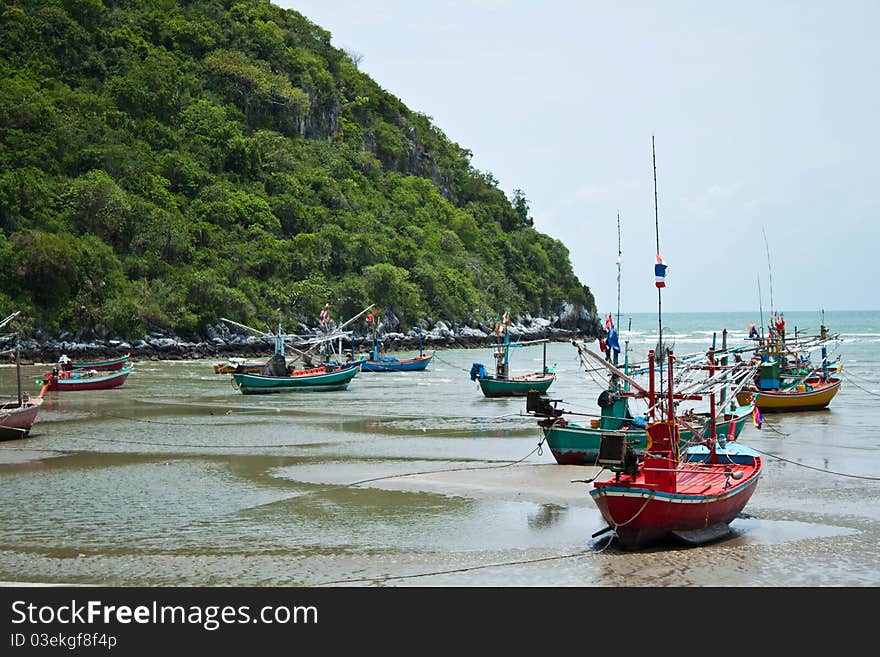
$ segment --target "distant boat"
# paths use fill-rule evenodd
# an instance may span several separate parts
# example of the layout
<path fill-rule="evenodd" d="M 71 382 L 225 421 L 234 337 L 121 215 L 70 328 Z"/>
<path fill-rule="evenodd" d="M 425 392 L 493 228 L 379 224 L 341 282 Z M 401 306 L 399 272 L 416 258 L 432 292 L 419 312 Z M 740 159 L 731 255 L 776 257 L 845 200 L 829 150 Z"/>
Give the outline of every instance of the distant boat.
<path fill-rule="evenodd" d="M 361 372 L 401 372 L 424 371 L 431 362 L 434 356 L 434 350 L 429 354 L 424 354 L 421 332 L 421 327 L 419 327 L 419 356 L 401 360 L 399 358 L 379 355 L 382 344 L 378 336 L 378 330 L 375 317 L 372 313 L 367 316 L 367 320 L 372 326 L 373 347 L 368 358 L 361 357 Z"/>
<path fill-rule="evenodd" d="M 43 401 L 43 396 L 31 397 L 27 392 L 23 392 L 21 386 L 20 346 L 18 336 L 16 336 L 16 371 L 18 394 L 16 400 L 0 402 L 0 440 L 12 440 L 27 437 L 36 418 Z M 5 319 L 0 322 L 0 329 L 17 316 L 20 311 L 16 311 Z"/>
<path fill-rule="evenodd" d="M 829 377 L 825 380 L 819 377 L 805 378 L 802 383 L 787 389 L 770 389 L 762 390 L 755 388 L 751 390 L 740 392 L 737 396 L 738 401 L 753 403 L 763 412 L 815 411 L 825 409 L 840 390 L 841 384 L 841 379 L 837 377 Z"/>
<path fill-rule="evenodd" d="M 104 390 L 118 387 L 124 384 L 133 367 L 127 364 L 122 369 L 108 372 L 103 372 L 96 370 L 84 370 L 60 371 L 56 368 L 43 376 L 42 383 L 44 391 L 69 391 Z"/>
<path fill-rule="evenodd" d="M 325 365 L 320 367 L 302 370 L 297 370 L 281 375 L 238 373 L 232 373 L 233 387 L 245 394 L 262 394 L 288 392 L 296 392 L 345 390 L 360 370 L 361 361 L 354 361 L 338 366 Z"/>
<path fill-rule="evenodd" d="M 755 360 L 760 359 L 753 384 L 737 394 L 738 403 L 754 403 L 761 412 L 813 411 L 825 409 L 841 389 L 841 378 L 837 375 L 843 367 L 839 362 L 833 367 L 829 366 L 826 343 L 836 337 L 829 336 L 824 323 L 820 328 L 820 335 L 792 345 L 787 345 L 784 332 L 772 331 L 767 343 L 756 350 Z M 810 364 L 808 356 L 800 356 L 799 352 L 807 348 L 822 348 L 822 363 L 815 367 Z"/>
<path fill-rule="evenodd" d="M 415 371 L 424 371 L 431 362 L 435 354 L 432 353 L 406 359 L 399 359 L 392 357 L 381 357 L 374 359 L 361 359 L 361 371 L 366 372 L 392 372 Z"/>
<path fill-rule="evenodd" d="M 100 371 L 119 370 L 123 368 L 129 361 L 130 357 L 130 352 L 122 356 L 111 359 L 99 361 L 69 361 L 69 367 L 74 370 L 96 370 Z"/>
<path fill-rule="evenodd" d="M 503 340 L 495 346 L 494 356 L 496 363 L 496 371 L 495 376 L 488 374 L 482 363 L 473 363 L 470 372 L 470 379 L 478 382 L 485 397 L 490 398 L 513 397 L 526 397 L 530 391 L 546 392 L 556 378 L 556 373 L 546 367 L 546 345 L 548 339 L 511 343 L 509 337 L 509 314 L 505 313 L 496 330 L 503 333 Z M 541 372 L 536 372 L 513 376 L 509 376 L 509 350 L 513 347 L 522 347 L 527 345 L 544 343 L 544 364 Z"/>
<path fill-rule="evenodd" d="M 341 341 L 343 334 L 341 329 L 369 310 L 372 305 L 353 318 L 342 324 L 335 332 L 302 340 L 301 336 L 284 334 L 279 320 L 276 330 L 270 334 L 224 318 L 222 320 L 250 331 L 274 341 L 274 352 L 257 373 L 237 371 L 232 372 L 231 386 L 243 394 L 264 394 L 300 391 L 322 391 L 345 390 L 351 381 L 360 371 L 362 360 L 351 360 L 340 364 L 329 360 L 333 342 Z M 290 347 L 307 366 L 303 369 L 294 369 L 293 365 L 289 365 L 285 356 L 288 340 L 298 340 L 298 347 L 306 347 L 306 350 Z M 316 367 L 310 365 L 316 349 L 327 348 L 327 361 Z"/>

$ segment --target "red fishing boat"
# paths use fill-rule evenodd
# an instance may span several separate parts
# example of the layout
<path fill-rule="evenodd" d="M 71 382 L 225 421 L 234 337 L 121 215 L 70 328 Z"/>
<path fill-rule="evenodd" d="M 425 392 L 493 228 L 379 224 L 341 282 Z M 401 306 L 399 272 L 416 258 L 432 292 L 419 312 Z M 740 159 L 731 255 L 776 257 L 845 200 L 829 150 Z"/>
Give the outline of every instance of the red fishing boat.
<path fill-rule="evenodd" d="M 590 494 L 609 525 L 593 536 L 612 530 L 626 549 L 639 549 L 672 537 L 688 543 L 697 544 L 718 539 L 730 533 L 729 525 L 742 511 L 754 492 L 762 470 L 762 460 L 759 454 L 735 443 L 719 444 L 713 416 L 712 431 L 703 448 L 681 452 L 679 424 L 676 420 L 673 387 L 673 355 L 669 353 L 669 383 L 665 419 L 652 422 L 647 427 L 647 445 L 644 457 L 640 461 L 622 433 L 604 435 L 598 462 L 615 473 L 611 479 L 594 482 Z M 650 351 L 649 359 L 652 364 L 654 354 Z"/>
<path fill-rule="evenodd" d="M 703 398 L 686 385 L 676 394 L 673 353 L 663 342 L 660 294 L 665 285 L 666 266 L 660 255 L 656 199 L 656 168 L 655 164 L 655 227 L 657 242 L 656 284 L 658 295 L 660 391 L 655 395 L 654 373 L 655 351 L 649 351 L 649 389 L 648 393 L 650 420 L 646 429 L 647 441 L 641 458 L 635 453 L 635 441 L 628 441 L 625 432 L 610 432 L 602 435 L 598 463 L 615 473 L 610 479 L 594 481 L 590 495 L 609 525 L 592 536 L 612 531 L 626 549 L 640 549 L 672 536 L 693 545 L 721 538 L 730 532 L 729 524 L 739 515 L 753 494 L 762 470 L 762 460 L 759 454 L 734 442 L 721 441 L 717 434 L 715 392 L 722 389 L 728 372 L 726 365 L 716 366 L 713 346 L 708 355 L 709 434 L 700 444 L 681 448 L 679 423 L 687 423 L 684 418 L 676 419 L 675 401 Z M 668 380 L 666 392 L 662 391 L 664 351 L 668 359 Z M 713 383 L 717 370 L 721 372 L 722 388 Z M 693 430 L 694 438 L 703 434 Z"/>
<path fill-rule="evenodd" d="M 48 391 L 61 390 L 65 391 L 102 390 L 114 388 L 123 385 L 133 368 L 130 364 L 117 371 L 101 372 L 96 370 L 72 371 L 60 371 L 56 368 L 51 372 L 44 375 L 42 383 L 42 392 Z"/>

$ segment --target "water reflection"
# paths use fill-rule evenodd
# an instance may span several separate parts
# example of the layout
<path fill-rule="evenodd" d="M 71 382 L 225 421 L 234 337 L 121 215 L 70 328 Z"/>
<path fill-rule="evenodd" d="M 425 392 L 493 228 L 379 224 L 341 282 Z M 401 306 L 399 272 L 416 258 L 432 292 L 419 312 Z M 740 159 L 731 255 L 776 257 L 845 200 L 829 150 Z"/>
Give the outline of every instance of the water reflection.
<path fill-rule="evenodd" d="M 554 504 L 544 504 L 539 507 L 537 511 L 529 514 L 527 518 L 528 526 L 532 529 L 540 530 L 549 528 L 558 523 L 562 520 L 568 511 L 568 507 Z"/>

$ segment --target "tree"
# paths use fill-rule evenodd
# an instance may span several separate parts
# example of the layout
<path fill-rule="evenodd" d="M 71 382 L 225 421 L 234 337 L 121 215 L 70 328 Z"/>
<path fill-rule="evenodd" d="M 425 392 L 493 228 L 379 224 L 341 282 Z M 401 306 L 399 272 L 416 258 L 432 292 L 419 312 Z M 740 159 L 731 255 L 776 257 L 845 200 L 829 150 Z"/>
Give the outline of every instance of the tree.
<path fill-rule="evenodd" d="M 522 190 L 517 188 L 513 190 L 513 195 L 512 204 L 517 217 L 518 217 L 520 226 L 533 226 L 533 220 L 529 215 L 530 206 L 526 197 Z"/>

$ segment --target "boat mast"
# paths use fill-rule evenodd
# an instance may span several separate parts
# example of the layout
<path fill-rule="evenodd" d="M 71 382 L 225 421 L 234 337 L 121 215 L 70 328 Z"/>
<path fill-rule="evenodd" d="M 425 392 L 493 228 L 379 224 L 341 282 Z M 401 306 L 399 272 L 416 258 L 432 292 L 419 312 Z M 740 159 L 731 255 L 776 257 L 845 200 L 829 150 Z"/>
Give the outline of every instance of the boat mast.
<path fill-rule="evenodd" d="M 764 333 L 763 328 L 764 330 L 763 319 L 763 309 L 761 295 L 760 276 L 757 276 L 758 291 L 759 299 L 759 307 L 761 327 L 760 333 L 760 337 L 763 342 Z"/>
<path fill-rule="evenodd" d="M 663 360 L 664 354 L 662 338 L 662 288 L 658 287 L 658 351 L 660 355 L 659 364 L 660 398 L 663 399 Z M 654 137 L 652 134 L 652 154 L 654 178 L 655 233 L 656 245 L 656 252 L 658 256 L 660 254 L 659 241 L 659 222 L 657 192 L 656 157 Z"/>
<path fill-rule="evenodd" d="M 621 243 L 620 220 L 619 210 L 618 209 L 617 216 L 618 246 L 617 271 L 617 312 L 615 325 L 619 327 L 620 325 L 620 309 L 621 287 L 621 268 L 622 258 Z"/>
<path fill-rule="evenodd" d="M 615 330 L 619 330 L 620 322 L 620 309 L 621 287 L 621 269 L 622 259 L 620 225 L 619 209 L 617 215 L 618 243 L 617 272 L 617 310 L 615 322 Z M 618 363 L 618 351 L 614 351 L 613 361 L 616 366 Z"/>
<path fill-rule="evenodd" d="M 20 358 L 20 333 L 16 333 L 16 370 L 17 378 L 18 400 L 18 404 L 20 408 L 23 402 L 22 395 L 21 375 Z"/>
<path fill-rule="evenodd" d="M 765 230 L 762 226 L 762 232 L 764 240 L 767 257 L 768 265 L 769 280 L 770 294 L 770 312 L 772 317 L 774 309 L 773 299 L 772 284 L 772 271 L 769 248 Z"/>

